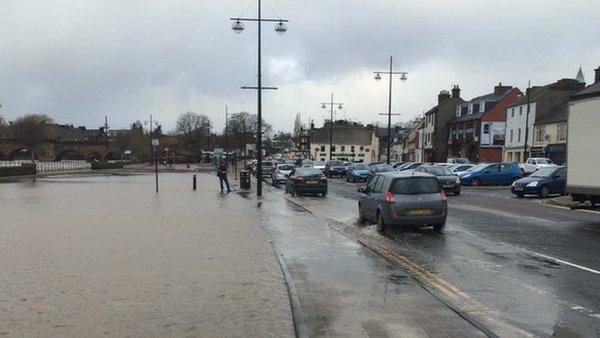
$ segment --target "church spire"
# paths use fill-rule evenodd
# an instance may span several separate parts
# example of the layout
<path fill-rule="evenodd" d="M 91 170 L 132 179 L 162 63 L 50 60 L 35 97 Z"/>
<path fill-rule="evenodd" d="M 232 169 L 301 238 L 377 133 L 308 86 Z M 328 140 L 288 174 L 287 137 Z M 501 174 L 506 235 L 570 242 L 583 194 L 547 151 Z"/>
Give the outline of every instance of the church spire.
<path fill-rule="evenodd" d="M 576 80 L 581 83 L 585 84 L 585 79 L 583 74 L 581 64 L 580 67 L 576 76 L 575 79 Z"/>

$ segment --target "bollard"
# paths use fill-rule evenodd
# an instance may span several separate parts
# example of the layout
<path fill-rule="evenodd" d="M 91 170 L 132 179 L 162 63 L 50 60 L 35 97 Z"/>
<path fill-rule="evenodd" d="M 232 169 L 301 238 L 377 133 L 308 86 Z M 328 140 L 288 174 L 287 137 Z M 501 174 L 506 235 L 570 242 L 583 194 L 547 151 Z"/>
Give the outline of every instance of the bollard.
<path fill-rule="evenodd" d="M 193 175 L 193 190 L 196 190 L 196 184 L 197 180 L 196 179 L 196 175 Z"/>

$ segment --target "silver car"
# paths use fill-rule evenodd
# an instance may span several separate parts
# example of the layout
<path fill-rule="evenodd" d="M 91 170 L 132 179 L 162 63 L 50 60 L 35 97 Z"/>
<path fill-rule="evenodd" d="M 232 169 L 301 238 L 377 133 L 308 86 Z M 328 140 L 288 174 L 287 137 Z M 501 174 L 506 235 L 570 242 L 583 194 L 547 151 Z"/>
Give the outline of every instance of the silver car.
<path fill-rule="evenodd" d="M 361 194 L 358 205 L 359 213 L 359 220 L 362 224 L 367 219 L 377 223 L 377 231 L 384 232 L 386 227 L 394 226 L 409 227 L 432 226 L 437 232 L 441 232 L 445 226 L 447 214 L 447 198 L 437 178 L 431 174 L 415 172 L 387 172 L 376 174 L 366 187 L 357 189 Z"/>

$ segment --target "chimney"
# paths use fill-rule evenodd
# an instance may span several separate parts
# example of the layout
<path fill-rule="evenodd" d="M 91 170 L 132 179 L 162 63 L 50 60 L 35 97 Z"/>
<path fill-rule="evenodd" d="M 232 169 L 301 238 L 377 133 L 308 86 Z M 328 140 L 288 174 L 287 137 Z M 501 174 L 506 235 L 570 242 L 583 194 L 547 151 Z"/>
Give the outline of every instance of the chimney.
<path fill-rule="evenodd" d="M 595 77 L 594 82 L 595 84 L 600 83 L 600 67 L 599 67 L 593 71 L 595 71 Z"/>
<path fill-rule="evenodd" d="M 441 90 L 438 96 L 438 105 L 449 99 L 450 99 L 450 95 L 448 91 L 446 90 Z"/>
<path fill-rule="evenodd" d="M 310 128 L 311 130 L 314 129 L 315 125 L 314 124 L 314 120 L 311 120 L 310 124 Z"/>
<path fill-rule="evenodd" d="M 496 86 L 494 88 L 494 95 L 501 95 L 507 91 L 513 88 L 511 87 L 513 86 L 503 86 L 501 82 Z"/>
<path fill-rule="evenodd" d="M 452 98 L 460 98 L 460 89 L 458 85 L 454 85 L 452 91 Z"/>

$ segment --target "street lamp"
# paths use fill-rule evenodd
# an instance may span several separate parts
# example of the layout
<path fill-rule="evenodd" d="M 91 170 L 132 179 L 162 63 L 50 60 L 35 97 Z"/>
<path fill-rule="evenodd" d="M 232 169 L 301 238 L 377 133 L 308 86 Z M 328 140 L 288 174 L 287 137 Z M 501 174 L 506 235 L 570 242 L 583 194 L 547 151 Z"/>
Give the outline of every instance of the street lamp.
<path fill-rule="evenodd" d="M 257 130 L 256 134 L 257 166 L 257 195 L 258 197 L 262 196 L 262 89 L 272 90 L 276 90 L 276 87 L 262 87 L 262 72 L 261 49 L 261 32 L 262 22 L 275 22 L 276 24 L 274 28 L 275 32 L 280 35 L 284 34 L 287 30 L 286 22 L 290 20 L 278 19 L 266 19 L 261 17 L 261 0 L 257 0 L 258 4 L 258 18 L 230 18 L 230 20 L 234 22 L 232 25 L 232 30 L 236 33 L 241 33 L 245 28 L 243 21 L 257 22 L 258 26 L 258 67 L 257 86 L 243 86 L 242 89 L 250 89 L 257 90 Z"/>
<path fill-rule="evenodd" d="M 391 163 L 390 162 L 391 146 L 391 115 L 401 115 L 399 114 L 392 114 L 392 75 L 401 75 L 400 80 L 404 82 L 407 80 L 407 72 L 393 72 L 393 58 L 391 55 L 390 58 L 389 71 L 379 71 L 375 72 L 375 80 L 381 80 L 381 73 L 386 74 L 384 75 L 389 75 L 389 87 L 388 110 L 388 114 L 379 114 L 382 115 L 388 115 L 387 150 L 387 164 Z"/>
<path fill-rule="evenodd" d="M 321 108 L 325 110 L 327 106 L 330 106 L 330 113 L 329 144 L 329 161 L 333 160 L 332 159 L 332 145 L 333 137 L 332 139 L 333 131 L 333 116 L 334 106 L 337 105 L 339 110 L 343 110 L 343 103 L 336 103 L 334 102 L 333 93 L 331 93 L 330 99 L 330 103 L 322 103 Z"/>

